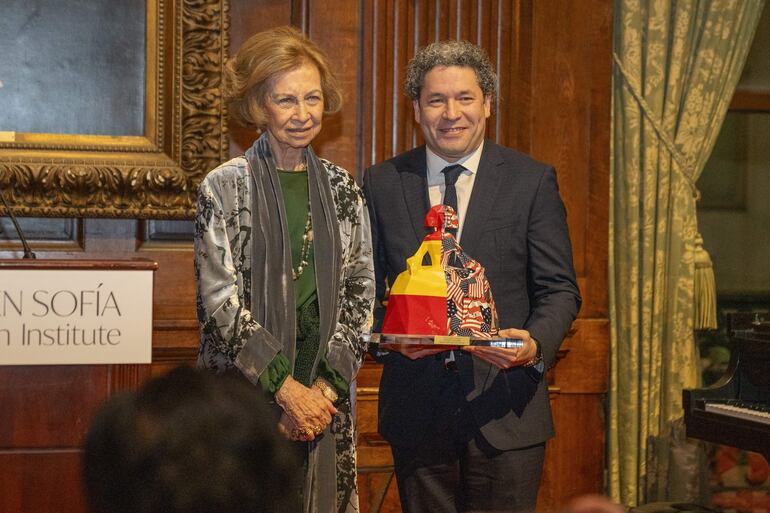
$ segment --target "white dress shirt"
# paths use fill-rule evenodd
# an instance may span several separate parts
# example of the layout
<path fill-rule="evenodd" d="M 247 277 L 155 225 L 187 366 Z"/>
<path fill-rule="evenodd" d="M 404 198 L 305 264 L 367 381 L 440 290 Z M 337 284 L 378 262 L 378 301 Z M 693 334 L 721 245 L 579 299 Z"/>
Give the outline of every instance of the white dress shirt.
<path fill-rule="evenodd" d="M 456 237 L 459 243 L 463 231 L 464 221 L 478 168 L 484 144 L 483 140 L 481 145 L 473 152 L 454 162 L 447 162 L 426 147 L 427 161 L 427 180 L 429 197 L 431 206 L 442 204 L 445 190 L 445 177 L 442 171 L 445 167 L 455 164 L 463 165 L 465 169 L 459 176 L 455 185 L 457 196 L 459 226 Z"/>

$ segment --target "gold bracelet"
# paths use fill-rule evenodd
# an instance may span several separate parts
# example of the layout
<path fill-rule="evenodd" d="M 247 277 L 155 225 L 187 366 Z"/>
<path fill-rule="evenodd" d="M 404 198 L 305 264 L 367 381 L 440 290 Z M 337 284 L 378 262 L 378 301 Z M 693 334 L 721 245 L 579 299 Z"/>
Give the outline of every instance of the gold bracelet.
<path fill-rule="evenodd" d="M 331 385 L 321 378 L 317 378 L 313 384 L 313 386 L 319 390 L 325 398 L 334 404 L 338 399 L 338 395 Z"/>

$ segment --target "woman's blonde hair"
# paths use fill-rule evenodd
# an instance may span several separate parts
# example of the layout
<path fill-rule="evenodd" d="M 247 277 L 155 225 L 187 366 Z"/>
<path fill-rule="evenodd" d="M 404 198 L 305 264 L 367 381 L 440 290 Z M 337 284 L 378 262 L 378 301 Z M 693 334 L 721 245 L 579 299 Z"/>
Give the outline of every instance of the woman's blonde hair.
<path fill-rule="evenodd" d="M 266 121 L 264 106 L 265 100 L 270 88 L 270 81 L 275 75 L 292 70 L 307 62 L 315 65 L 319 71 L 324 105 L 324 114 L 334 113 L 340 110 L 342 103 L 341 90 L 325 53 L 312 41 L 295 28 L 290 26 L 282 26 L 255 34 L 244 43 L 235 56 L 228 60 L 224 69 L 223 92 L 231 115 L 243 126 L 259 129 L 264 128 Z"/>

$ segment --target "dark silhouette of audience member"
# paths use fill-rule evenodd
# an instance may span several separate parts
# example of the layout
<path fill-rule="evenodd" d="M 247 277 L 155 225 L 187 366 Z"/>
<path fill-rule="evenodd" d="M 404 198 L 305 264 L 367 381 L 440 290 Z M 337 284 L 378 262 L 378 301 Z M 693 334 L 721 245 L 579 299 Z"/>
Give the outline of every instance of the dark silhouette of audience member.
<path fill-rule="evenodd" d="M 261 394 L 249 383 L 237 376 L 223 375 L 181 367 L 165 375 L 150 380 L 138 391 L 111 397 L 95 417 L 84 443 L 83 475 L 90 509 L 93 513 L 247 513 L 288 511 L 286 490 L 297 489 L 293 482 L 298 463 L 277 429 L 277 420 Z"/>

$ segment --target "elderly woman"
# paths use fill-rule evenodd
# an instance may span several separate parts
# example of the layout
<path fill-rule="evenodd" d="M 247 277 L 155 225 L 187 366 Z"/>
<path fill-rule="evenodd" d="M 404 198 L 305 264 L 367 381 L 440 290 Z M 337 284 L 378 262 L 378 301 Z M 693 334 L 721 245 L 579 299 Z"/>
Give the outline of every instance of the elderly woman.
<path fill-rule="evenodd" d="M 283 27 L 256 34 L 247 41 L 226 67 L 225 84 L 231 114 L 240 122 L 263 133 L 248 151 L 210 171 L 200 186 L 195 228 L 195 253 L 198 315 L 201 326 L 199 365 L 222 372 L 234 369 L 272 396 L 280 410 L 279 429 L 296 443 L 305 460 L 304 488 L 297 496 L 297 512 L 358 511 L 355 471 L 355 442 L 349 388 L 362 362 L 365 344 L 360 334 L 370 326 L 374 292 L 374 280 L 368 216 L 361 192 L 345 169 L 317 157 L 310 145 L 321 129 L 323 115 L 340 110 L 341 95 L 324 52 L 294 28 Z"/>

